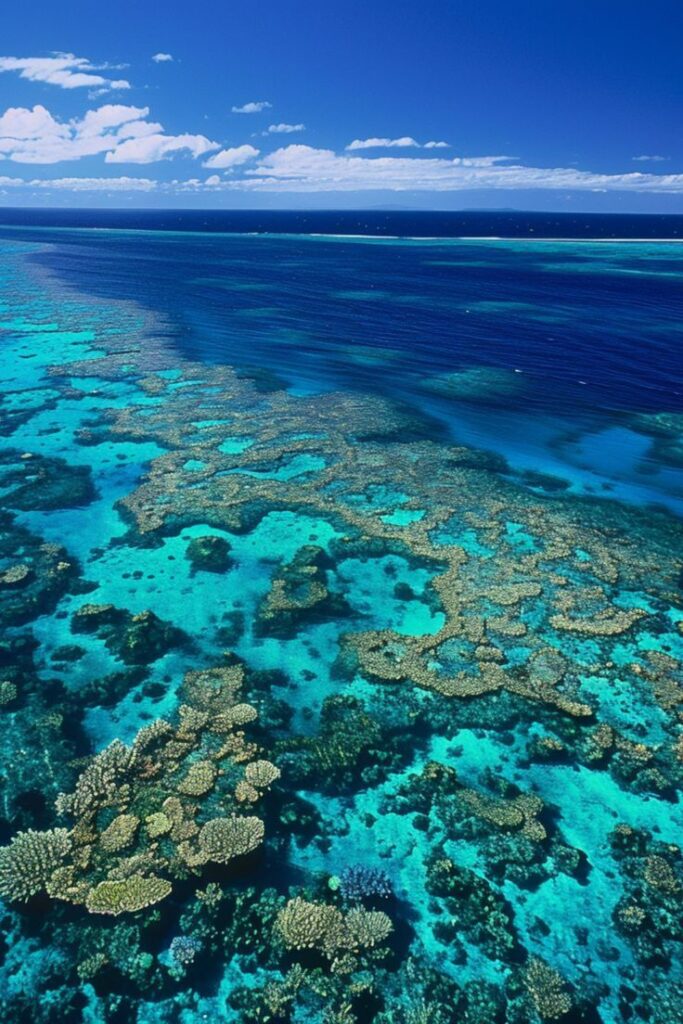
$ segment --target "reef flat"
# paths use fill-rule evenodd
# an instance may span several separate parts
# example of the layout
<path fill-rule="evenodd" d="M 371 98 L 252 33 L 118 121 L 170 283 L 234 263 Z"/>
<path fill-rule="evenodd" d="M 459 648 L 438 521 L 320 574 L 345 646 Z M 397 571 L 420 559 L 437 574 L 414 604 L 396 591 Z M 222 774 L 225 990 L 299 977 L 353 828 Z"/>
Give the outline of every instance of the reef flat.
<path fill-rule="evenodd" d="M 366 390 L 300 394 L 263 372 L 185 358 L 168 343 L 161 318 L 132 302 L 104 300 L 65 287 L 31 261 L 39 246 L 0 240 L 0 497 L 0 709 L 4 754 L 0 781 L 1 1021 L 176 1022 L 318 1022 L 322 1024 L 538 1024 L 545 1021 L 670 1024 L 683 1019 L 682 781 L 683 523 L 669 512 L 567 493 L 540 475 L 519 483 L 501 455 L 448 441 L 413 409 Z M 683 433 L 680 415 L 643 413 L 637 427 L 674 462 Z M 437 391 L 481 393 L 487 373 L 477 370 L 437 379 Z M 493 391 L 502 401 L 511 390 L 496 372 Z"/>

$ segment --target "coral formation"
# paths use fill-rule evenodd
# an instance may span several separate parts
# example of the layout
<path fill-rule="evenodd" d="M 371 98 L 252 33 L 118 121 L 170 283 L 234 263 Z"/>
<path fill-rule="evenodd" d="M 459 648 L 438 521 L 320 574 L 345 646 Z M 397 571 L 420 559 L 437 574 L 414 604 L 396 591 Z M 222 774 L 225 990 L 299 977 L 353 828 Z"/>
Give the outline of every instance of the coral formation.
<path fill-rule="evenodd" d="M 360 902 L 376 898 L 387 899 L 394 893 L 390 877 L 382 870 L 365 867 L 364 865 L 352 865 L 343 869 L 338 880 L 338 888 L 343 898 L 351 902 Z"/>
<path fill-rule="evenodd" d="M 30 831 L 17 833 L 9 846 L 0 848 L 0 895 L 7 899 L 25 902 L 38 893 L 47 889 L 55 872 L 61 870 L 66 858 L 72 853 L 72 844 L 68 829 L 56 828 L 45 832 Z"/>
<path fill-rule="evenodd" d="M 191 562 L 193 569 L 220 573 L 224 572 L 229 568 L 231 563 L 229 543 L 223 538 L 215 535 L 192 537 L 186 549 L 186 558 Z"/>
<path fill-rule="evenodd" d="M 151 609 L 134 614 L 117 608 L 110 604 L 85 604 L 73 614 L 71 626 L 74 633 L 95 633 L 118 658 L 128 664 L 136 665 L 147 664 L 162 656 L 175 646 L 182 644 L 186 639 L 181 629 L 161 620 Z"/>
<path fill-rule="evenodd" d="M 4 503 L 9 509 L 29 511 L 39 509 L 45 511 L 86 505 L 92 502 L 96 496 L 90 469 L 87 465 L 73 465 L 60 458 L 49 458 L 33 452 L 20 452 L 11 448 L 0 451 L 0 465 L 4 470 L 0 475 L 0 486 L 5 492 L 3 496 Z"/>
<path fill-rule="evenodd" d="M 478 366 L 438 375 L 421 381 L 422 387 L 441 396 L 468 402 L 487 404 L 497 404 L 516 399 L 523 390 L 522 380 L 511 371 L 495 367 Z"/>
<path fill-rule="evenodd" d="M 318 950 L 339 967 L 338 959 L 346 953 L 357 953 L 372 949 L 386 941 L 394 930 L 391 920 L 383 911 L 369 911 L 362 908 L 354 908 L 345 914 L 336 907 L 327 904 L 308 901 L 297 896 L 286 904 L 278 915 L 276 923 L 277 931 L 288 950 Z"/>
<path fill-rule="evenodd" d="M 18 524 L 9 512 L 0 510 L 0 623 L 6 627 L 27 623 L 40 614 L 46 614 L 53 610 L 62 596 L 83 589 L 78 577 L 80 569 L 77 561 L 71 557 L 62 545 L 46 542 Z"/>
<path fill-rule="evenodd" d="M 153 875 L 145 876 L 134 874 L 122 880 L 104 880 L 97 883 L 86 895 L 85 906 L 90 913 L 118 915 L 124 913 L 131 913 L 142 910 L 160 901 L 170 894 L 172 887 L 169 881 Z"/>
<path fill-rule="evenodd" d="M 302 620 L 308 622 L 319 619 L 340 617 L 348 613 L 348 606 L 341 595 L 331 592 L 327 583 L 325 570 L 329 565 L 329 560 L 322 549 L 314 545 L 306 545 L 297 551 L 292 560 L 283 566 L 272 578 L 270 589 L 258 613 L 256 624 L 259 631 L 280 636 L 290 636 Z"/>
<path fill-rule="evenodd" d="M 538 958 L 532 958 L 523 972 L 523 980 L 539 1016 L 543 1021 L 550 1020 L 557 1020 L 567 1015 L 572 1007 L 572 1001 L 567 993 L 565 984 L 558 972 Z"/>
<path fill-rule="evenodd" d="M 72 827 L 20 833 L 5 847 L 0 848 L 0 894 L 11 900 L 26 900 L 42 891 L 59 900 L 85 906 L 92 913 L 120 914 L 138 911 L 167 897 L 172 891 L 171 878 L 184 878 L 189 870 L 195 873 L 208 861 L 223 864 L 252 852 L 264 841 L 264 823 L 259 817 L 238 815 L 239 803 L 228 787 L 244 780 L 248 769 L 262 791 L 279 777 L 279 771 L 268 761 L 255 757 L 258 749 L 231 720 L 230 713 L 237 703 L 242 677 L 240 669 L 218 669 L 189 673 L 185 685 L 189 698 L 197 703 L 181 705 L 177 726 L 159 719 L 139 732 L 130 747 L 116 740 L 93 758 L 79 776 L 71 793 L 60 793 L 56 805 L 59 814 L 73 819 Z M 231 806 L 235 809 L 228 818 L 214 812 Z M 139 828 L 144 814 L 145 829 Z"/>

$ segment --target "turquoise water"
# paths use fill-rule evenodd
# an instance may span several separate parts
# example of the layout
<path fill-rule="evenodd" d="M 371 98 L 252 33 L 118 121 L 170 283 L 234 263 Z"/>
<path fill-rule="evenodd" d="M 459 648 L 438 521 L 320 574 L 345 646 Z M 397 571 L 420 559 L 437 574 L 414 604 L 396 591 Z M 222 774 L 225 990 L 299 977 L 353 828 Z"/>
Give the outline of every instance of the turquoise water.
<path fill-rule="evenodd" d="M 117 239 L 107 232 L 72 239 L 0 240 L 0 618 L 0 716 L 5 757 L 0 779 L 1 1021 L 292 1022 L 403 1024 L 683 1021 L 680 690 L 683 641 L 680 364 L 677 355 L 680 255 L 653 242 L 632 250 L 589 243 L 424 243 L 294 239 Z M 465 339 L 460 317 L 483 317 Z M 593 390 L 581 390 L 589 353 Z M 519 388 L 512 363 L 534 382 Z M 455 261 L 445 278 L 429 267 Z M 134 262 L 153 268 L 145 281 Z"/>

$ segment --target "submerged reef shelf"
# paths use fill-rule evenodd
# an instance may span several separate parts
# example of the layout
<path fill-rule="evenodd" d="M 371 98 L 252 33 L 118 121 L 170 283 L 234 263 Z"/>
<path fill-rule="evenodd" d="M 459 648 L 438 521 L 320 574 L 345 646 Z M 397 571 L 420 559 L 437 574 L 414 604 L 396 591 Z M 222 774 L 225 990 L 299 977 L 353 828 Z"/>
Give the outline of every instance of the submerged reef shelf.
<path fill-rule="evenodd" d="M 0 623 L 0 708 L 4 766 L 0 774 L 1 1022 L 314 1022 L 318 1024 L 672 1024 L 683 1019 L 683 813 L 679 796 L 683 774 L 683 524 L 668 513 L 516 482 L 499 456 L 438 439 L 411 410 L 369 393 L 294 394 L 262 374 L 183 359 L 169 346 L 160 320 L 133 303 L 99 300 L 64 286 L 30 262 L 38 246 L 0 241 Z M 643 416 L 637 426 L 673 457 L 682 440 L 680 416 Z"/>

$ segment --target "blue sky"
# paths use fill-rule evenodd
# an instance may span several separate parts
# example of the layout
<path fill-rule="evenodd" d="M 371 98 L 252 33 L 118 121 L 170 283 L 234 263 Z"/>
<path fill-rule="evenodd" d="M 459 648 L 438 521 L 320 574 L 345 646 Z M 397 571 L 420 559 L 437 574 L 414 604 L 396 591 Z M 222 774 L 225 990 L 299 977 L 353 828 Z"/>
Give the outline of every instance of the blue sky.
<path fill-rule="evenodd" d="M 0 205 L 203 207 L 513 207 L 533 209 L 683 212 L 683 60 L 683 4 L 666 0 L 404 0 L 207 0 L 194 6 L 172 0 L 106 3 L 35 0 L 28 16 L 15 5 L 6 5 L 0 39 Z"/>

